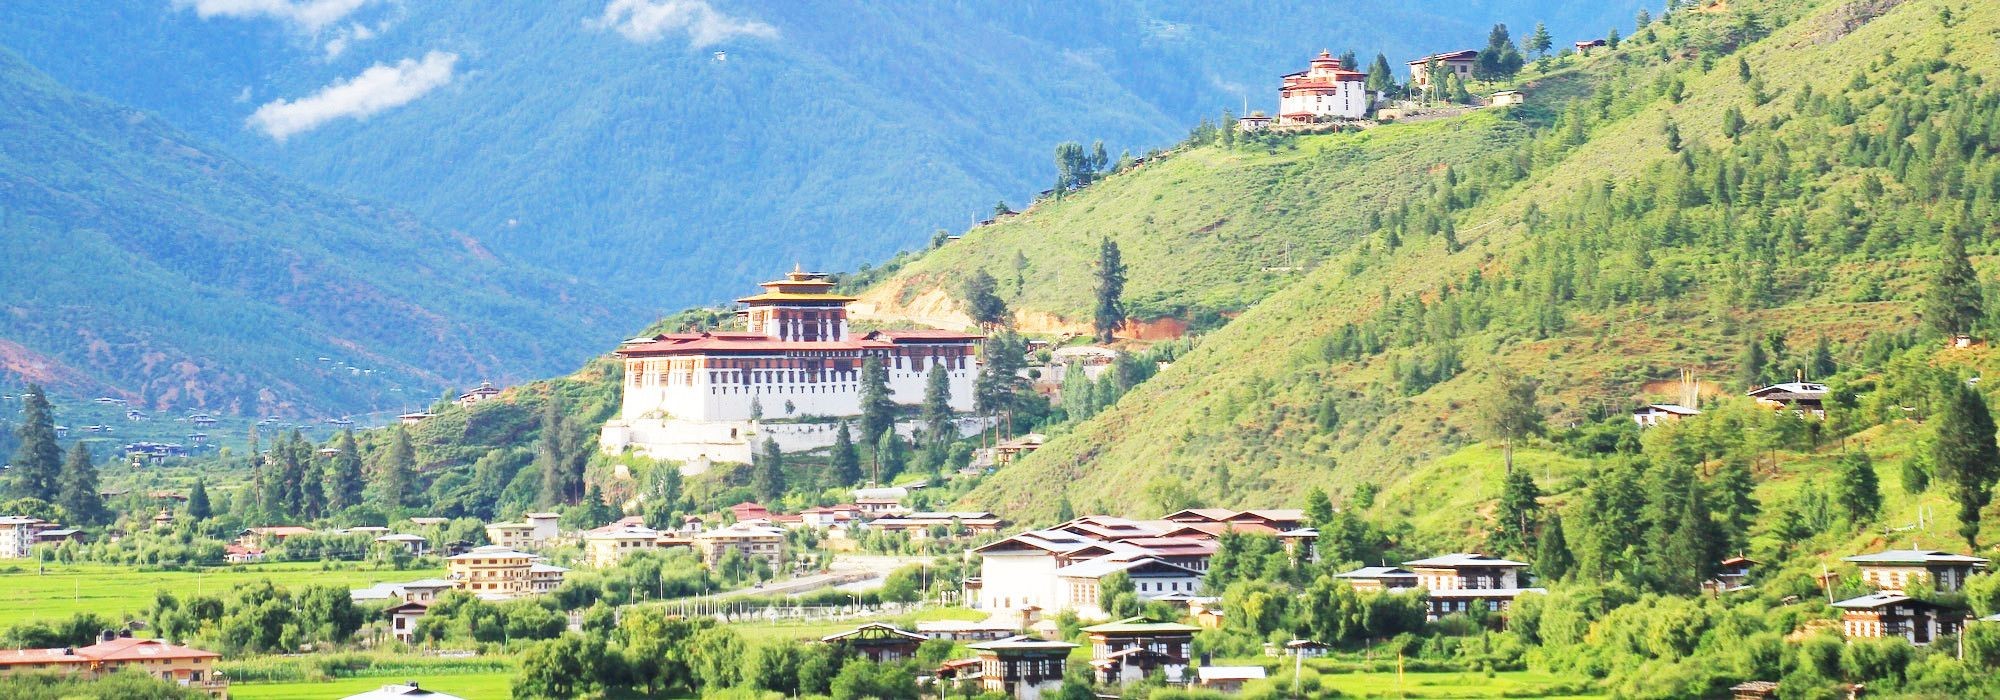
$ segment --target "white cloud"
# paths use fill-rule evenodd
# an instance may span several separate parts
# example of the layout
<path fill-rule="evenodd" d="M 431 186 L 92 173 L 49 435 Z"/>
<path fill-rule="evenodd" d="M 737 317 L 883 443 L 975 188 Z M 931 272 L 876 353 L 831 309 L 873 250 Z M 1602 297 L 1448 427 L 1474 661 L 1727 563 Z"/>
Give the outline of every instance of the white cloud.
<path fill-rule="evenodd" d="M 202 18 L 226 17 L 241 19 L 269 18 L 287 23 L 307 32 L 314 33 L 345 18 L 356 11 L 377 0 L 175 0 L 175 6 L 192 9 Z"/>
<path fill-rule="evenodd" d="M 364 41 L 374 38 L 377 34 L 376 30 L 359 23 L 351 23 L 346 26 L 336 29 L 332 33 L 332 38 L 328 40 L 324 46 L 325 58 L 330 60 L 343 54 L 350 45 L 356 42 Z"/>
<path fill-rule="evenodd" d="M 294 101 L 278 100 L 260 106 L 248 119 L 249 124 L 281 142 L 292 135 L 313 129 L 335 119 L 346 118 L 364 119 L 371 115 L 406 104 L 447 83 L 453 78 L 458 54 L 432 51 L 420 59 L 405 59 L 392 66 L 378 63 L 350 79 L 333 83 L 310 95 Z"/>
<path fill-rule="evenodd" d="M 610 0 L 600 17 L 585 21 L 586 26 L 595 29 L 613 29 L 631 41 L 645 44 L 658 41 L 670 32 L 686 32 L 691 47 L 702 48 L 738 37 L 774 38 L 779 34 L 775 27 L 755 20 L 728 16 L 710 6 L 706 0 Z"/>

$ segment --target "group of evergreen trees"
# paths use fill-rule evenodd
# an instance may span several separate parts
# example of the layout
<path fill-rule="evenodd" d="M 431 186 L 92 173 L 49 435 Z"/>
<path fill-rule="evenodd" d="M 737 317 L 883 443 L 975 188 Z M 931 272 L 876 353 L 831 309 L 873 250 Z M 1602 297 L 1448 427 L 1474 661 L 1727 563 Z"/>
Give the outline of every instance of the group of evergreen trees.
<path fill-rule="evenodd" d="M 109 517 L 99 490 L 97 472 L 90 448 L 81 440 L 74 443 L 66 456 L 58 443 L 52 405 L 45 390 L 40 385 L 30 385 L 22 395 L 24 404 L 22 420 L 15 433 L 16 445 L 7 475 L 6 493 L 13 498 L 33 499 L 60 507 L 60 512 L 70 525 L 86 526 L 104 523 Z"/>
<path fill-rule="evenodd" d="M 415 454 L 407 430 L 400 426 L 393 430 L 389 447 L 380 454 L 372 470 L 365 468 L 353 431 L 343 431 L 324 449 L 318 448 L 296 430 L 283 435 L 262 453 L 253 434 L 251 446 L 252 464 L 249 491 L 255 498 L 254 513 L 268 519 L 293 521 L 312 520 L 331 516 L 368 503 L 388 511 L 416 505 L 417 494 Z M 205 503 L 207 499 L 205 483 L 196 483 Z"/>

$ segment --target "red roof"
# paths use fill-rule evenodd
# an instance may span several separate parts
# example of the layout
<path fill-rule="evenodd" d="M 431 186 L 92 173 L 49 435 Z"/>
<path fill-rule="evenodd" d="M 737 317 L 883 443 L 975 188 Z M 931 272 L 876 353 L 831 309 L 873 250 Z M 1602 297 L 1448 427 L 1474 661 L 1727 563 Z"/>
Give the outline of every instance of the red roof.
<path fill-rule="evenodd" d="M 853 351 L 891 348 L 900 343 L 931 341 L 969 342 L 981 339 L 981 335 L 945 330 L 899 330 L 895 331 L 875 331 L 858 340 L 830 341 L 788 341 L 772 339 L 761 334 L 742 332 L 714 332 L 699 334 L 672 334 L 659 336 L 653 341 L 629 345 L 618 350 L 617 354 L 628 357 L 671 355 L 824 351 Z"/>
<path fill-rule="evenodd" d="M 218 653 L 170 644 L 154 639 L 143 639 L 124 637 L 88 646 L 75 648 L 23 649 L 0 651 L 0 665 L 63 663 L 121 662 L 175 659 L 216 659 L 220 657 Z"/>

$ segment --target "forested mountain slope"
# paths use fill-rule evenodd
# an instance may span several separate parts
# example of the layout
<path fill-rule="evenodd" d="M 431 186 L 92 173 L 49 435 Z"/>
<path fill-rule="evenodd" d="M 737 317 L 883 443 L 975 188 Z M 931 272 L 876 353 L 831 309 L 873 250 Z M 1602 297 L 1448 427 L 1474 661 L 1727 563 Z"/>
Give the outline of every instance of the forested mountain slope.
<path fill-rule="evenodd" d="M 1519 36 L 1546 20 L 1560 43 L 1628 24 L 1642 2 L 1419 1 L 1355 8 L 1330 4 L 1091 2 L 894 2 L 762 3 L 650 0 L 469 3 L 367 1 L 305 4 L 148 0 L 141 3 L 23 3 L 0 16 L 0 39 L 68 85 L 160 114 L 250 160 L 304 180 L 409 209 L 427 223 L 465 232 L 499 253 L 604 282 L 626 308 L 659 312 L 728 298 L 796 261 L 817 269 L 849 269 L 921 243 L 937 228 L 961 229 L 1002 198 L 1017 202 L 1049 185 L 1051 147 L 1060 141 L 1104 139 L 1115 153 L 1165 145 L 1202 117 L 1230 108 L 1272 109 L 1276 80 L 1322 48 L 1385 54 L 1397 61 L 1439 49 L 1478 46 L 1493 22 L 1509 22 Z"/>
<path fill-rule="evenodd" d="M 1482 437 L 1475 410 L 1502 372 L 1537 378 L 1556 426 L 1629 410 L 1652 383 L 1688 368 L 1728 391 L 1809 371 L 1821 376 L 1814 347 L 1825 336 L 1835 365 L 1853 362 L 1919 328 L 1914 304 L 1944 231 L 1959 232 L 1976 255 L 1990 249 L 2000 186 L 2000 94 L 1989 84 L 2000 63 L 1991 38 L 2000 25 L 2000 7 L 1914 0 L 1907 2 L 1747 2 L 1680 14 L 1588 64 L 1614 79 L 1523 146 L 1454 167 L 1385 221 L 1369 243 L 1271 295 L 1109 410 L 989 479 L 969 500 L 1024 516 L 1052 510 L 1047 484 L 1065 483 L 1079 512 L 1135 502 L 1146 492 L 1184 489 L 1212 506 L 1288 503 L 1313 484 L 1341 494 L 1365 483 L 1392 487 L 1430 471 L 1436 459 Z M 1744 374 L 1739 359 L 1752 344 L 1770 361 Z M 1410 491 L 1428 505 L 1444 495 Z M 1443 240 L 1448 220 L 1459 245 Z"/>
<path fill-rule="evenodd" d="M 619 332 L 590 288 L 502 260 L 468 237 L 431 228 L 399 211 L 317 191 L 247 165 L 143 112 L 72 92 L 49 79 L 11 53 L 0 55 L 0 258 L 0 370 L 70 395 L 127 397 L 143 407 L 322 414 L 423 405 L 448 386 L 537 375 L 572 367 L 599 348 L 593 338 Z"/>

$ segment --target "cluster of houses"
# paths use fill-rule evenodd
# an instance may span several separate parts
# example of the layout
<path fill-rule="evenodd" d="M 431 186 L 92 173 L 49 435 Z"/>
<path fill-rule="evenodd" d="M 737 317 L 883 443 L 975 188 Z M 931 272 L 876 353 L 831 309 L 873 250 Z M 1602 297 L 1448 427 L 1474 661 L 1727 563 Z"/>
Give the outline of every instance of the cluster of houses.
<path fill-rule="evenodd" d="M 1968 618 L 1964 610 L 1912 595 L 1912 584 L 1922 585 L 1941 593 L 1960 592 L 1966 579 L 1976 572 L 1986 569 L 1990 561 L 1985 558 L 1920 549 L 1886 551 L 1847 557 L 1843 560 L 1859 567 L 1863 584 L 1876 588 L 1872 593 L 1832 603 L 1842 611 L 1841 629 L 1848 638 L 1900 637 L 1915 645 L 1927 645 L 1940 636 L 1958 634 Z M 2000 614 L 1986 620 L 2000 623 Z"/>
<path fill-rule="evenodd" d="M 1761 387 L 1745 394 L 1761 406 L 1776 411 L 1788 411 L 1801 418 L 1824 420 L 1826 416 L 1825 402 L 1829 389 L 1825 384 L 1803 381 L 1795 381 Z M 1701 414 L 1700 410 L 1691 405 L 1696 402 L 1695 396 L 1691 393 L 1678 403 L 1649 404 L 1633 411 L 1632 418 L 1643 429 Z"/>
<path fill-rule="evenodd" d="M 379 545 L 398 549 L 411 556 L 424 556 L 433 552 L 429 538 L 415 534 L 395 532 L 384 526 L 357 526 L 343 529 L 321 530 L 300 526 L 284 525 L 248 527 L 237 533 L 237 539 L 225 546 L 225 559 L 232 564 L 251 563 L 263 560 L 266 552 L 287 539 L 302 535 L 367 536 Z M 436 527 L 444 524 L 447 519 L 434 517 L 413 517 L 411 523 L 426 527 Z M 169 511 L 163 510 L 154 519 L 155 527 L 170 527 L 174 517 Z M 446 544 L 447 553 L 454 554 L 469 549 L 471 544 L 463 541 Z"/>
<path fill-rule="evenodd" d="M 226 698 L 228 694 L 228 679 L 214 667 L 221 655 L 214 652 L 166 643 L 160 640 L 135 638 L 128 632 L 105 631 L 97 642 L 86 646 L 0 650 L 0 686 L 10 675 L 57 674 L 74 677 L 95 678 L 126 672 L 138 673 L 170 683 L 185 690 L 202 693 L 213 698 Z"/>

